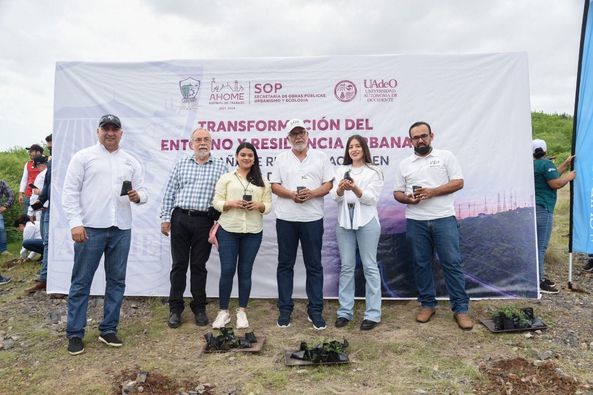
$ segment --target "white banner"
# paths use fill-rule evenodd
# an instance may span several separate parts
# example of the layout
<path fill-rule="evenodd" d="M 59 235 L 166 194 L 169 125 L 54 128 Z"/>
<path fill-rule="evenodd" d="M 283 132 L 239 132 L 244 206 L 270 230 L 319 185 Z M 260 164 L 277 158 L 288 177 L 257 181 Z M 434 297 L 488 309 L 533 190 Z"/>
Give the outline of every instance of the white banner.
<path fill-rule="evenodd" d="M 276 155 L 289 147 L 283 125 L 291 118 L 303 118 L 309 127 L 311 147 L 325 151 L 336 165 L 341 163 L 347 137 L 358 133 L 367 138 L 376 164 L 384 168 L 385 187 L 379 207 L 382 230 L 379 255 L 384 297 L 406 298 L 415 296 L 412 268 L 404 241 L 405 224 L 404 207 L 392 198 L 393 172 L 400 160 L 412 152 L 407 130 L 414 121 L 429 121 L 435 134 L 434 147 L 451 150 L 458 158 L 464 174 L 465 188 L 456 194 L 456 210 L 460 225 L 468 291 L 472 297 L 537 297 L 537 283 L 529 91 L 526 54 L 522 53 L 458 55 L 361 56 L 170 61 L 138 63 L 58 63 L 56 69 L 54 127 L 54 143 L 48 292 L 68 293 L 72 264 L 73 248 L 67 221 L 60 203 L 64 175 L 71 156 L 77 151 L 96 142 L 97 121 L 102 114 L 113 113 L 121 118 L 124 132 L 121 146 L 140 160 L 146 171 L 145 185 L 151 195 L 147 204 L 133 208 L 132 244 L 128 263 L 126 295 L 169 295 L 170 248 L 168 239 L 160 234 L 159 216 L 162 194 L 170 169 L 179 158 L 192 152 L 188 144 L 191 131 L 200 126 L 213 132 L 213 155 L 224 159 L 233 167 L 235 147 L 246 139 L 257 147 L 265 175 L 270 173 Z M 265 218 L 264 239 L 254 266 L 252 297 L 276 297 L 277 237 L 272 213 Z M 339 258 L 335 238 L 336 204 L 327 196 L 323 256 L 326 297 L 337 297 Z M 218 295 L 219 259 L 215 250 L 208 261 L 208 296 Z M 295 270 L 295 297 L 305 297 L 304 266 L 299 256 Z M 94 278 L 92 294 L 103 294 L 104 274 L 101 267 Z M 439 295 L 447 294 L 441 277 L 437 282 Z"/>

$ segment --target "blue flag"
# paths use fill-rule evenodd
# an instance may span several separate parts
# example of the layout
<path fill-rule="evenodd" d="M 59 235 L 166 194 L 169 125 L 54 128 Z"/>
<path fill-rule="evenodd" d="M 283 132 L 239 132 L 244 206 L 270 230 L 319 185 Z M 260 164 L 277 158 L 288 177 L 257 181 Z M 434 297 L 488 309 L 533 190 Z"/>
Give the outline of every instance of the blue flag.
<path fill-rule="evenodd" d="M 572 227 L 572 240 L 571 251 L 593 254 L 593 35 L 593 7 L 591 7 L 593 0 L 586 0 L 584 13 L 579 64 L 579 73 L 577 79 L 577 87 L 574 122 L 575 122 L 573 141 L 576 158 L 574 163 L 577 176 L 573 184 Z"/>

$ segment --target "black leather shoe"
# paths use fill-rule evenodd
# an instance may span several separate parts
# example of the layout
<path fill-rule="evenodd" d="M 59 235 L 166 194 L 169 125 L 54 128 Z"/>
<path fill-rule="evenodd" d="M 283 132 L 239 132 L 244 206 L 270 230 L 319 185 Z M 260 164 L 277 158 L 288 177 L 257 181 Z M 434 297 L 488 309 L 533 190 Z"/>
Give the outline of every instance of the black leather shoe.
<path fill-rule="evenodd" d="M 200 326 L 204 326 L 208 325 L 209 321 L 205 310 L 200 310 L 195 313 L 195 319 L 196 325 Z"/>
<path fill-rule="evenodd" d="M 335 322 L 335 327 L 340 328 L 346 326 L 349 322 L 349 320 L 343 317 L 338 317 L 336 321 Z"/>
<path fill-rule="evenodd" d="M 168 321 L 168 326 L 171 328 L 178 328 L 181 324 L 181 314 L 176 312 L 171 312 Z"/>
<path fill-rule="evenodd" d="M 378 322 L 370 321 L 372 320 L 366 320 L 366 319 L 362 321 L 360 328 L 360 330 L 370 330 L 374 328 L 378 325 Z"/>

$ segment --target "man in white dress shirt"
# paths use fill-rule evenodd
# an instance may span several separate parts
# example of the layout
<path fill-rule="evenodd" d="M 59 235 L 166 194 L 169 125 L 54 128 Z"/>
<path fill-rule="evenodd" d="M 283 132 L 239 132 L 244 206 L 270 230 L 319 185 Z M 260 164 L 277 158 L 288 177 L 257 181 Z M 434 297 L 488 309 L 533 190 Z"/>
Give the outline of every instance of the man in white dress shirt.
<path fill-rule="evenodd" d="M 72 356 L 84 352 L 83 338 L 87 319 L 87 310 L 90 288 L 101 258 L 105 254 L 104 262 L 106 281 L 104 304 L 104 317 L 99 326 L 99 341 L 113 347 L 119 347 L 123 344 L 116 335 L 122 301 L 124 295 L 127 260 L 130 247 L 132 218 L 131 203 L 142 204 L 146 202 L 148 197 L 143 185 L 143 172 L 139 161 L 118 147 L 122 136 L 121 121 L 117 116 L 109 114 L 101 117 L 97 130 L 98 144 L 84 149 L 76 153 L 70 161 L 64 183 L 62 203 L 69 222 L 74 243 L 74 260 L 68 302 L 68 320 L 66 332 L 69 340 L 68 351 Z"/>

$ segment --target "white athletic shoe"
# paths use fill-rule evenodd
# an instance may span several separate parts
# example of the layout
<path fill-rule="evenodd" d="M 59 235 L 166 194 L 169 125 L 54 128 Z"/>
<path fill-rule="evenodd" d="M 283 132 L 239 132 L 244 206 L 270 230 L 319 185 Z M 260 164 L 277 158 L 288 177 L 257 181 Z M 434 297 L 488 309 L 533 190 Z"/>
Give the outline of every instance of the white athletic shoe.
<path fill-rule="evenodd" d="M 228 310 L 220 310 L 218 313 L 216 318 L 212 325 L 212 328 L 217 329 L 223 328 L 224 327 L 231 321 L 230 316 Z"/>
<path fill-rule="evenodd" d="M 248 328 L 249 324 L 246 313 L 244 310 L 237 309 L 236 314 L 237 322 L 236 327 L 237 329 L 241 329 Z"/>

